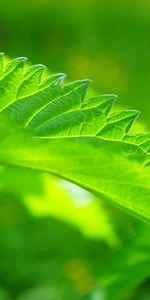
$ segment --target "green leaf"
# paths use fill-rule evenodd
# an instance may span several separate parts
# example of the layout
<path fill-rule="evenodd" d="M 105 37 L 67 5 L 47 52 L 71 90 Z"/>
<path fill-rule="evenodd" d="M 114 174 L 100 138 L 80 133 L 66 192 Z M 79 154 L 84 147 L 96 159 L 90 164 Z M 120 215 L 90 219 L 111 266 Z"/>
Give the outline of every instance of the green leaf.
<path fill-rule="evenodd" d="M 150 152 L 150 133 L 132 133 L 134 134 L 125 135 L 123 139 L 123 141 L 140 146 L 141 149 L 148 153 Z"/>
<path fill-rule="evenodd" d="M 82 108 L 89 108 L 99 106 L 103 112 L 103 114 L 104 112 L 107 116 L 110 111 L 117 98 L 117 96 L 115 95 L 102 95 L 92 98 L 88 99 L 83 103 Z"/>
<path fill-rule="evenodd" d="M 36 128 L 36 133 L 34 134 L 41 136 L 41 137 L 60 136 L 86 136 L 86 135 L 90 136 L 94 136 L 97 132 L 105 123 L 106 119 L 104 115 L 99 108 L 94 108 L 92 109 L 77 110 L 65 114 L 65 113 L 55 118 L 53 118 L 49 120 L 40 126 Z"/>
<path fill-rule="evenodd" d="M 74 82 L 62 87 L 62 82 L 65 76 L 64 74 L 60 74 L 51 76 L 47 79 L 43 79 L 42 75 L 44 68 L 42 65 L 30 67 L 28 70 L 23 68 L 25 58 L 20 58 L 9 62 L 6 66 L 3 78 L 0 81 L 1 101 L 0 105 L 1 109 L 1 130 L 0 137 L 1 141 L 0 154 L 0 160 L 1 164 L 10 164 L 49 172 L 73 182 L 109 202 L 145 220 L 150 220 L 150 180 L 149 163 L 150 159 L 149 152 L 150 135 L 146 134 L 128 133 L 133 123 L 139 114 L 139 111 L 124 111 L 110 115 L 110 110 L 116 99 L 116 95 L 103 95 L 89 100 L 85 97 L 90 80 L 82 80 Z"/>
<path fill-rule="evenodd" d="M 23 80 L 18 88 L 16 98 L 22 98 L 27 96 L 33 94 L 39 90 L 39 84 L 41 80 L 42 75 L 45 70 L 45 67 L 42 65 L 34 65 L 36 66 L 31 66 L 27 71 L 25 75 L 25 76 L 24 80 Z"/>
<path fill-rule="evenodd" d="M 135 120 L 139 114 L 139 112 L 137 111 L 121 111 L 123 112 L 116 113 L 112 115 L 107 119 L 107 123 L 102 130 L 99 131 L 97 135 L 105 139 L 110 140 L 121 140 L 123 139 L 125 134 L 128 132 L 132 125 Z"/>

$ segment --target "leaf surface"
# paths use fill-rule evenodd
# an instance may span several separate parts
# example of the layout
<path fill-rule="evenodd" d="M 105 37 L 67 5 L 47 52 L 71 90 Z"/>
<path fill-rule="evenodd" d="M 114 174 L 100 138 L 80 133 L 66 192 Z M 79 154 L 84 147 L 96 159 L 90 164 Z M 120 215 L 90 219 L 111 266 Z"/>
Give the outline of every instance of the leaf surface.
<path fill-rule="evenodd" d="M 132 125 L 139 114 L 139 111 L 122 111 L 111 115 L 110 110 L 116 99 L 116 95 L 104 95 L 89 99 L 86 99 L 86 92 L 90 82 L 89 80 L 81 80 L 62 86 L 62 82 L 65 76 L 64 74 L 59 74 L 51 76 L 45 79 L 43 76 L 44 67 L 39 65 L 28 68 L 24 67 L 25 58 L 19 58 L 10 62 L 3 68 L 3 64 L 1 61 L 1 73 L 0 88 L 1 96 L 0 105 L 1 111 L 0 116 L 1 122 L 0 143 L 1 141 L 0 154 L 0 164 L 15 165 L 45 171 L 66 179 L 80 186 L 113 204 L 145 220 L 150 220 L 150 173 L 149 166 L 150 156 L 149 152 L 150 148 L 150 134 L 133 133 L 129 132 Z"/>

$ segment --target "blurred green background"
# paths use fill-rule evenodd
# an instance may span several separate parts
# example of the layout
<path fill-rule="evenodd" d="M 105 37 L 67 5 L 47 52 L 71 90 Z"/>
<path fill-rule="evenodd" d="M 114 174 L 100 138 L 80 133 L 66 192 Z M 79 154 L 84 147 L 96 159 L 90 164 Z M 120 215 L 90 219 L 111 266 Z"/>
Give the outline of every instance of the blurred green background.
<path fill-rule="evenodd" d="M 47 175 L 14 169 L 0 168 L 0 300 L 94 300 L 150 300 L 149 282 L 150 268 L 150 237 L 148 225 L 141 222 L 101 202 L 89 194 L 74 186 Z M 59 72 L 66 72 L 69 80 L 89 78 L 94 81 L 92 87 L 96 93 L 114 93 L 119 95 L 118 105 L 128 109 L 139 109 L 142 113 L 140 119 L 146 129 L 150 130 L 150 99 L 150 1 L 146 0 L 140 1 L 77 0 L 54 0 L 6 0 L 0 2 L 0 50 L 6 53 L 9 57 L 26 56 L 31 63 L 41 63 L 46 65 L 52 73 Z"/>

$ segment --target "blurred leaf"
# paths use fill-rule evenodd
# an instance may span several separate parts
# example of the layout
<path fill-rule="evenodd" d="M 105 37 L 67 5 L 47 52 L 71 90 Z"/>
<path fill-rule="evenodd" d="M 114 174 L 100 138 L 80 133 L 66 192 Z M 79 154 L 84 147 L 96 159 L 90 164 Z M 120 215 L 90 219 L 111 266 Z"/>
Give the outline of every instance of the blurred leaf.
<path fill-rule="evenodd" d="M 140 223 L 135 223 L 134 226 L 135 230 L 133 234 L 132 233 L 132 238 L 128 239 L 128 242 L 124 245 L 119 253 L 113 257 L 111 257 L 111 261 L 108 261 L 107 265 L 104 272 L 101 276 L 100 281 L 100 285 L 104 288 L 105 298 L 114 300 L 127 299 L 122 295 L 127 295 L 131 291 L 142 282 L 150 276 L 150 228 L 148 225 Z"/>
<path fill-rule="evenodd" d="M 53 216 L 57 218 L 61 219 L 72 224 L 81 230 L 82 233 L 88 237 L 102 239 L 111 246 L 116 246 L 119 242 L 117 236 L 113 227 L 109 213 L 104 207 L 101 202 L 90 194 L 76 186 L 70 183 L 65 182 L 49 176 L 45 174 L 41 177 L 42 181 L 44 190 L 42 196 L 30 195 L 30 194 L 26 197 L 25 201 L 32 212 L 34 214 L 37 216 Z"/>
<path fill-rule="evenodd" d="M 92 238 L 100 238 L 111 246 L 116 246 L 119 242 L 114 230 L 109 213 L 100 201 L 91 195 L 91 194 L 72 184 L 51 176 L 47 174 L 43 174 L 29 170 L 16 168 L 1 167 L 0 172 L 0 190 L 10 190 L 14 194 L 21 198 L 22 200 L 27 206 L 30 212 L 37 217 L 42 217 L 51 216 L 67 222 L 77 227 L 85 235 Z"/>

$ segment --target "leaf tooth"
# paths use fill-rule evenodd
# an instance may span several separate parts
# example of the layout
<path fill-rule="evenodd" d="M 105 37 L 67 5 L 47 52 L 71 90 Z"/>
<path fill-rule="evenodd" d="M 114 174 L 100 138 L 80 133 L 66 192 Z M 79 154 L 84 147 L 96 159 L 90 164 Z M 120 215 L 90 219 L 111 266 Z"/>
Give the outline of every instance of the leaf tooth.
<path fill-rule="evenodd" d="M 103 128 L 97 135 L 111 140 L 122 140 L 127 133 L 131 127 L 133 123 L 138 116 L 140 112 L 138 111 L 133 110 L 131 111 L 124 111 L 117 113 L 113 114 L 107 119 L 107 123 Z"/>
<path fill-rule="evenodd" d="M 131 142 L 135 143 L 139 145 L 144 143 L 150 140 L 150 133 L 142 133 L 136 132 L 138 133 L 131 133 L 125 136 L 124 139 L 124 140 L 128 142 L 128 141 Z"/>
<path fill-rule="evenodd" d="M 26 97 L 38 91 L 39 89 L 39 85 L 42 75 L 44 72 L 46 68 L 44 65 L 35 65 L 28 68 L 28 69 L 24 76 L 24 80 L 23 80 L 18 88 L 17 94 L 17 98 L 21 98 Z"/>
<path fill-rule="evenodd" d="M 141 149 L 148 153 L 150 152 L 150 140 L 147 141 L 139 145 Z"/>
<path fill-rule="evenodd" d="M 60 94 L 51 101 L 42 107 L 40 111 L 37 112 L 32 119 L 28 125 L 30 127 L 34 128 L 38 127 L 43 123 L 44 123 L 50 119 L 62 114 L 68 111 L 76 110 L 80 108 L 81 108 L 82 103 L 84 94 L 86 88 L 86 91 L 89 84 L 89 81 L 85 80 L 83 80 L 81 81 L 74 82 L 65 86 L 64 88 L 60 89 Z"/>
<path fill-rule="evenodd" d="M 123 137 L 123 141 L 128 143 L 135 144 L 136 144 L 137 140 L 137 137 L 135 133 L 131 134 L 133 133 L 129 134 L 128 134 Z"/>
<path fill-rule="evenodd" d="M 23 72 L 23 68 L 27 60 L 27 58 L 25 57 L 19 57 L 17 58 L 12 60 L 7 63 L 5 70 L 5 76 L 9 74 L 9 73 L 18 70 L 16 69 L 20 70 L 19 69 Z"/>
<path fill-rule="evenodd" d="M 85 97 L 90 84 L 91 84 L 91 80 L 87 79 L 83 80 L 80 80 L 72 82 L 64 86 L 64 88 L 62 90 L 62 95 L 65 94 L 69 93 L 74 90 L 76 90 L 80 98 L 81 102 L 82 103 Z"/>
<path fill-rule="evenodd" d="M 147 156 L 144 164 L 143 167 L 148 167 L 149 169 L 150 165 L 150 151 L 146 152 L 149 154 Z"/>
<path fill-rule="evenodd" d="M 117 95 L 111 94 L 105 94 L 107 95 L 102 95 L 95 97 L 93 97 L 87 100 L 85 100 L 82 106 L 84 108 L 90 108 L 99 106 L 105 115 L 108 115 L 111 109 L 117 98 Z"/>
<path fill-rule="evenodd" d="M 108 119 L 108 123 L 113 123 L 117 121 L 120 121 L 125 119 L 132 118 L 133 120 L 134 121 L 140 113 L 140 111 L 134 110 L 125 110 L 123 111 L 111 114 L 108 118 L 107 121 Z"/>
<path fill-rule="evenodd" d="M 39 71 L 37 70 L 42 70 L 44 72 L 46 70 L 46 66 L 42 64 L 37 64 L 33 65 L 27 68 L 25 74 L 24 75 L 24 79 L 28 79 L 29 78 L 37 72 Z"/>
<path fill-rule="evenodd" d="M 5 69 L 4 77 L 1 78 L 0 83 L 0 92 L 1 96 L 0 103 L 0 111 L 4 110 L 9 105 L 16 100 L 16 96 L 18 88 L 18 87 L 22 81 L 24 76 L 23 73 L 23 68 L 26 61 L 26 58 L 20 57 L 21 58 L 13 59 L 15 60 L 9 62 L 6 66 L 6 71 Z"/>
<path fill-rule="evenodd" d="M 123 141 L 133 144 L 139 145 L 141 149 L 145 151 L 146 152 L 148 152 L 150 147 L 150 133 L 131 133 L 133 134 L 129 134 L 124 137 Z"/>
<path fill-rule="evenodd" d="M 66 77 L 66 74 L 62 73 L 57 73 L 59 74 L 52 75 L 42 80 L 42 82 L 40 84 L 40 90 L 46 89 L 48 87 L 52 87 L 61 86 L 61 85 Z"/>
<path fill-rule="evenodd" d="M 139 135 L 138 133 L 137 140 L 138 144 L 142 145 L 144 143 L 150 141 L 150 133 L 140 133 Z"/>

